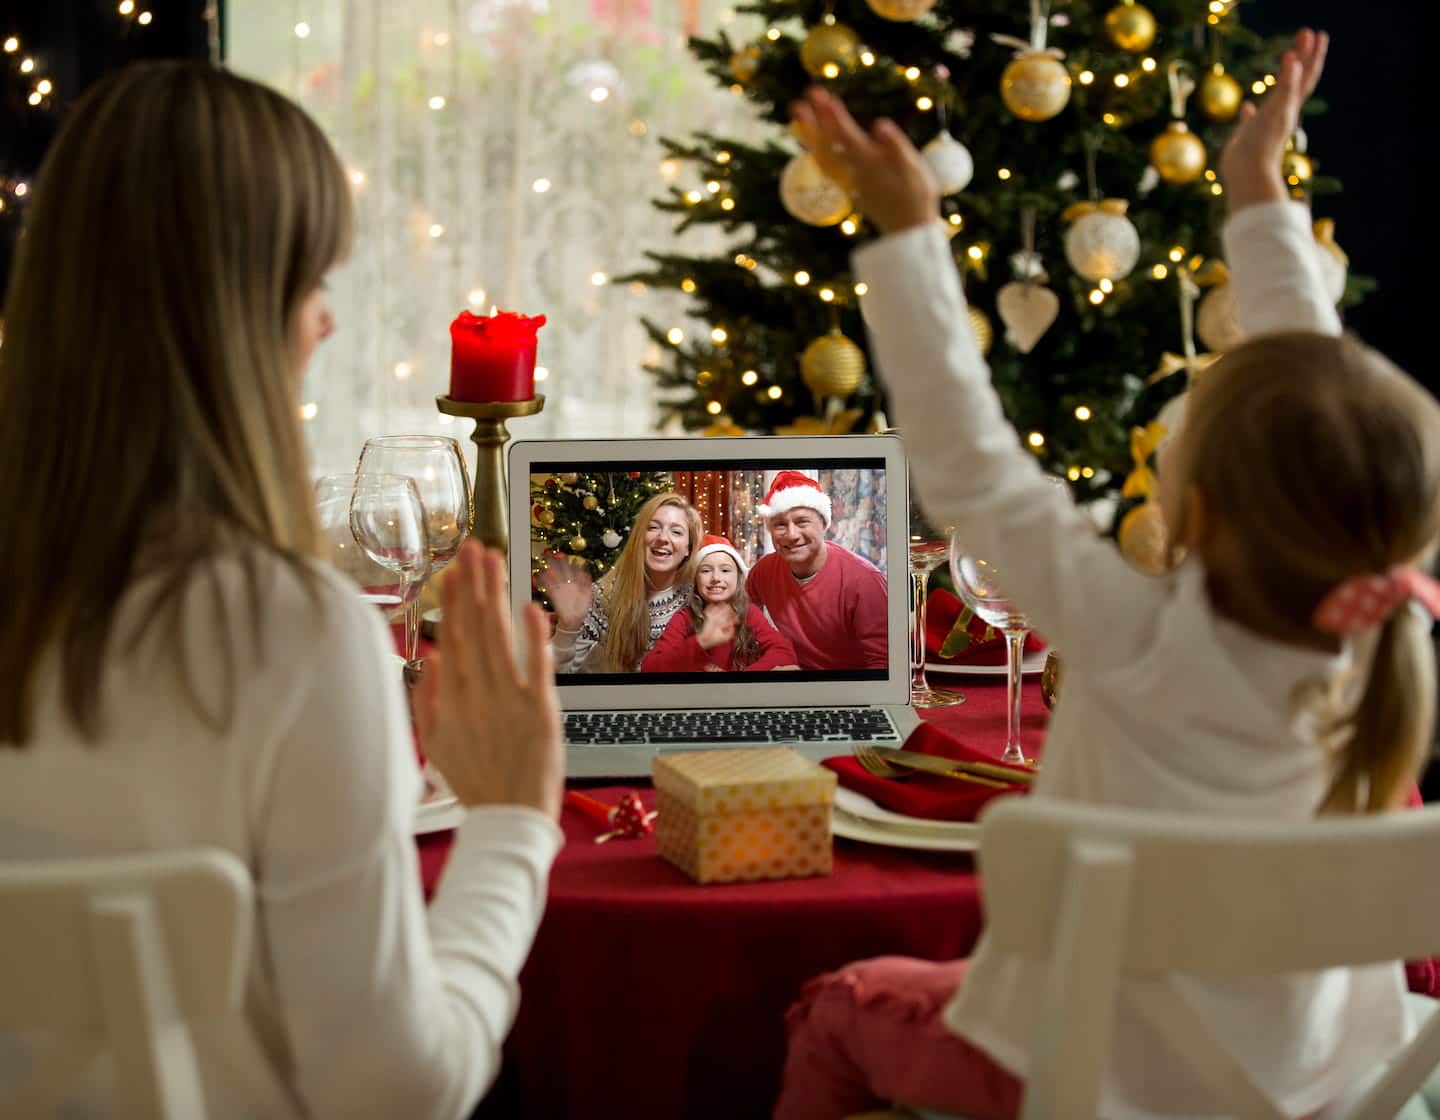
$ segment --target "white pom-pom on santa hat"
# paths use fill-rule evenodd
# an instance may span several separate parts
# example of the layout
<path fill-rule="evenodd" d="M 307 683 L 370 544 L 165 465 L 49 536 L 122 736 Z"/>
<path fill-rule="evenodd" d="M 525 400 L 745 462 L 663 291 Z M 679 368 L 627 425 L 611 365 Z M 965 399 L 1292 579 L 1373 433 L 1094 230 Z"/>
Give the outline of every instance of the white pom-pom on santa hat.
<path fill-rule="evenodd" d="M 830 498 L 821 489 L 817 481 L 796 470 L 783 470 L 778 472 L 762 504 L 757 508 L 762 517 L 769 518 L 800 508 L 812 509 L 821 515 L 824 524 L 828 527 L 832 519 L 832 507 Z"/>
<path fill-rule="evenodd" d="M 728 554 L 736 564 L 739 575 L 743 577 L 747 572 L 747 566 L 738 551 L 729 540 L 722 536 L 714 534 L 706 534 L 702 545 L 697 552 L 696 561 L 697 568 L 711 554 L 721 552 Z"/>

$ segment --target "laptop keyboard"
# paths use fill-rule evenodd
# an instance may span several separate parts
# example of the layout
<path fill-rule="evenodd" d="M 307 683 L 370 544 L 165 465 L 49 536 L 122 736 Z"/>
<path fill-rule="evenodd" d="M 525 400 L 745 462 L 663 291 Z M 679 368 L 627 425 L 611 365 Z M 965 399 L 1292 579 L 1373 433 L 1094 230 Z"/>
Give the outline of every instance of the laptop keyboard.
<path fill-rule="evenodd" d="M 888 713 L 883 709 L 865 708 L 675 710 L 669 711 L 596 711 L 565 714 L 565 740 L 571 744 L 759 744 L 796 742 L 853 741 L 898 742 L 900 737 Z"/>

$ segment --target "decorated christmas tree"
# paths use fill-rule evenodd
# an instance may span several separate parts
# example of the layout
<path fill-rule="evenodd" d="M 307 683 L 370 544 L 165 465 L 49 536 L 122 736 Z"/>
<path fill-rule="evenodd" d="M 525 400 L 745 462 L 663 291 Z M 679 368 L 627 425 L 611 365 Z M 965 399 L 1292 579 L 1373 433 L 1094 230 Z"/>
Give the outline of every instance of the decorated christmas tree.
<path fill-rule="evenodd" d="M 750 100 L 775 130 L 762 144 L 707 134 L 666 142 L 670 155 L 690 169 L 656 205 L 677 215 L 679 232 L 703 224 L 721 227 L 726 247 L 708 256 L 650 253 L 650 267 L 635 278 L 684 292 L 702 331 L 651 321 L 645 324 L 662 355 L 652 367 L 668 414 L 705 433 L 860 431 L 884 426 L 884 402 L 868 359 L 850 253 L 873 234 L 842 186 L 824 176 L 789 122 L 789 105 L 810 83 L 823 83 L 865 122 L 888 115 L 922 148 L 944 192 L 943 211 L 980 338 L 1007 414 L 1049 471 L 1069 479 L 1082 501 L 1116 494 L 1133 464 L 1132 430 L 1144 426 L 1209 358 L 1237 341 L 1219 236 L 1225 201 L 1215 168 L 1220 149 L 1245 96 L 1264 96 L 1284 44 L 1247 31 L 1235 0 L 1109 0 L 1022 4 L 1009 0 L 779 0 L 744 7 L 767 22 L 755 40 L 694 39 L 691 47 L 710 74 Z M 1296 196 L 1333 189 L 1298 133 L 1285 170 Z M 1337 301 L 1347 285 L 1345 260 L 1322 223 L 1316 237 Z"/>
<path fill-rule="evenodd" d="M 537 573 L 552 554 L 570 557 L 573 563 L 581 564 L 597 579 L 609 571 L 628 537 L 640 508 L 655 494 L 673 489 L 669 473 L 616 470 L 611 472 L 576 472 L 533 476 L 530 484 L 532 551 L 532 566 Z"/>

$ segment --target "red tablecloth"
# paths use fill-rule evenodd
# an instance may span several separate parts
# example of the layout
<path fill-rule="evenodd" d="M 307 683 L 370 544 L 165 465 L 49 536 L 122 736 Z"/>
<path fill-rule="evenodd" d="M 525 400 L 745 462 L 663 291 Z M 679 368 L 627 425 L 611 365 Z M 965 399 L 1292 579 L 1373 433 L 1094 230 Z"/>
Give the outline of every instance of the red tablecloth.
<path fill-rule="evenodd" d="M 894 953 L 936 960 L 966 955 L 978 938 L 981 916 L 977 881 L 970 855 L 921 853 L 838 840 L 831 877 L 700 887 L 657 857 L 653 839 L 593 844 L 596 827 L 568 808 L 561 820 L 568 840 L 552 872 L 546 915 L 521 979 L 522 1007 L 506 1047 L 506 1073 L 476 1115 L 495 1120 L 570 1118 L 633 1120 L 731 1120 L 768 1116 L 778 1085 L 784 1053 L 784 1013 L 808 978 L 856 959 Z M 1004 739 L 1004 682 L 966 679 L 967 704 L 930 713 L 974 744 L 993 743 L 997 758 Z M 1040 748 L 1046 718 L 1035 677 L 1025 693 L 1024 741 L 1027 751 Z M 437 881 L 450 845 L 448 833 L 420 839 L 420 857 L 427 893 Z M 626 786 L 590 790 L 595 797 L 613 801 Z"/>

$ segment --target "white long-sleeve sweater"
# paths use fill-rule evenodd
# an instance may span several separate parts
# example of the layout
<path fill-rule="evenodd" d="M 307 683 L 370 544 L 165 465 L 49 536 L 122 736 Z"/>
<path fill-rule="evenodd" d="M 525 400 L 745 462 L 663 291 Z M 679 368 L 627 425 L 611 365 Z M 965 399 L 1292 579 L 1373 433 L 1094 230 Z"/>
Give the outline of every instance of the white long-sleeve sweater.
<path fill-rule="evenodd" d="M 35 741 L 23 751 L 0 747 L 0 860 L 37 860 L 212 846 L 232 852 L 250 870 L 256 885 L 256 930 L 243 1015 L 200 1032 L 197 1045 L 210 1113 L 217 1117 L 398 1117 L 449 1120 L 465 1116 L 493 1080 L 517 1004 L 517 975 L 539 924 L 549 867 L 563 839 L 555 823 L 530 808 L 492 807 L 467 812 L 433 904 L 424 906 L 412 829 L 419 782 L 403 688 L 380 620 L 338 576 L 317 569 L 318 602 L 312 601 L 293 573 L 271 560 L 260 565 L 261 648 L 253 649 L 238 563 L 216 565 L 227 621 L 198 585 L 187 596 L 182 635 L 157 630 L 133 652 L 123 648 L 144 605 L 134 590 L 124 599 L 114 644 L 103 665 L 101 741 L 87 746 L 61 715 L 58 665 L 49 654 L 37 701 Z M 179 642 L 203 697 L 220 699 L 227 652 L 240 667 L 230 726 L 218 734 L 195 717 L 161 657 L 162 647 Z M 12 1084 L 46 1040 L 0 1035 L 0 1086 Z M 109 1115 L 103 1066 L 77 1089 L 74 1116 Z"/>
<path fill-rule="evenodd" d="M 1035 796 L 1175 812 L 1298 820 L 1313 817 L 1327 784 L 1326 757 L 1290 712 L 1297 684 L 1335 674 L 1344 660 L 1265 640 L 1212 611 L 1198 562 L 1162 578 L 1133 570 L 1062 491 L 1050 485 L 1005 418 L 972 335 L 948 240 L 937 224 L 881 239 L 856 253 L 856 273 L 869 286 L 864 305 L 869 335 L 911 458 L 917 492 L 933 521 L 954 525 L 969 549 L 996 564 L 1008 592 L 1067 659 L 1065 697 L 1054 715 Z M 1236 987 L 1188 984 L 1192 1002 L 1293 1115 L 1316 1110 L 1337 1096 L 1408 1037 L 1401 969 L 1395 965 L 1280 978 Z M 1225 244 L 1242 325 L 1252 337 L 1282 329 L 1339 333 L 1339 319 L 1323 293 L 1307 211 L 1297 204 L 1275 203 L 1245 208 L 1228 222 Z M 1144 1024 L 1136 1005 L 1146 994 L 1135 984 L 1122 992 L 1103 1100 L 1106 1117 L 1213 1116 L 1220 1107 Z M 1022 1078 L 1027 1069 L 1039 981 L 1034 965 L 996 953 L 982 936 L 964 985 L 945 1015 L 949 1024 Z"/>

